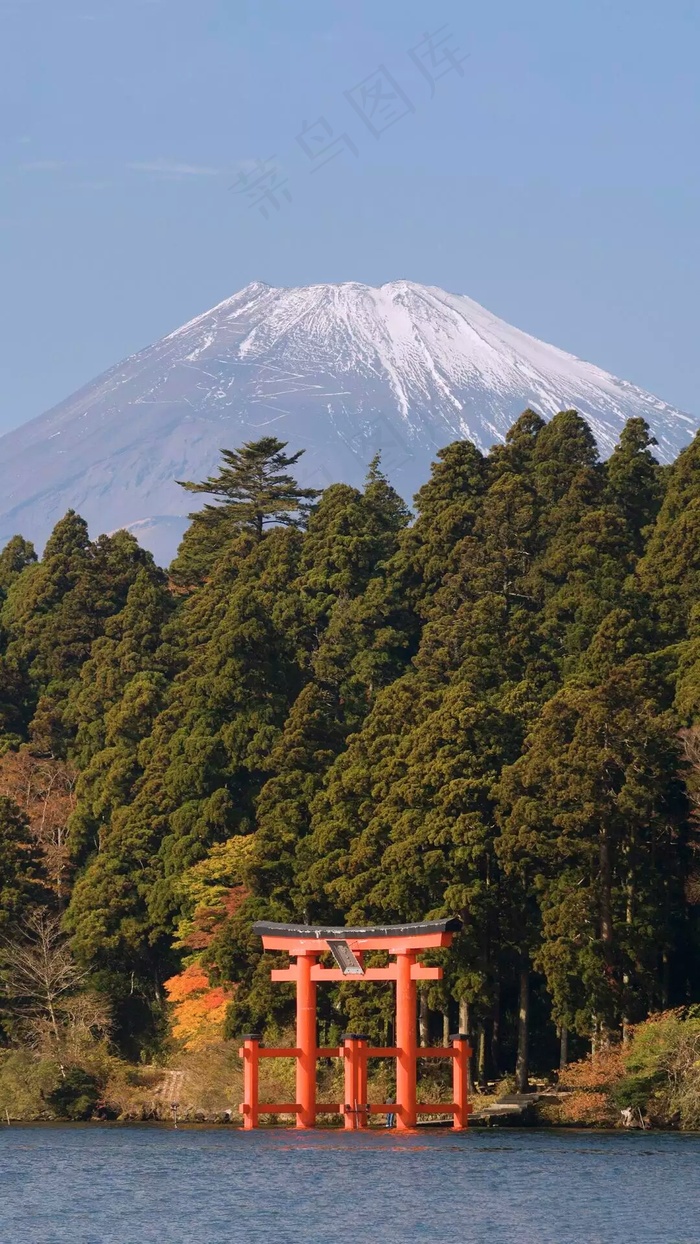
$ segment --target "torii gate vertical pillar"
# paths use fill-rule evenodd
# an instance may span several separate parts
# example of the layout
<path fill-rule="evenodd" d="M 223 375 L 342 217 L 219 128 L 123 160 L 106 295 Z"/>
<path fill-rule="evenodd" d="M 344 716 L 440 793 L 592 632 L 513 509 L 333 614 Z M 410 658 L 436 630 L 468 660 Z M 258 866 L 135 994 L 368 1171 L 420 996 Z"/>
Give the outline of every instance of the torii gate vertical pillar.
<path fill-rule="evenodd" d="M 396 1045 L 399 1051 L 396 1064 L 397 1104 L 396 1130 L 410 1130 L 416 1127 L 417 1040 L 416 1035 L 416 1016 L 417 990 L 416 981 L 412 978 L 411 969 L 416 960 L 416 954 L 410 951 L 397 954 L 396 1001 Z"/>
<path fill-rule="evenodd" d="M 297 1115 L 296 1127 L 301 1129 L 312 1128 L 316 1125 L 316 1001 L 317 987 L 312 978 L 312 969 L 319 955 L 308 952 L 297 955 L 297 1014 L 296 1039 L 299 1052 L 296 1064 L 296 1099 L 300 1109 Z"/>

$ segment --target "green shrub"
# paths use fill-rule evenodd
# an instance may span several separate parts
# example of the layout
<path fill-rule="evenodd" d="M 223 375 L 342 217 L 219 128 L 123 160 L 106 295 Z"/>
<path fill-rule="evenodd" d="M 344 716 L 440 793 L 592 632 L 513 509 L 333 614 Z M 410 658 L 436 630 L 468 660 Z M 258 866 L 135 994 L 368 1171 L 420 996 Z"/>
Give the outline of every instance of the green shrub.
<path fill-rule="evenodd" d="M 60 1076 L 60 1067 L 54 1059 L 41 1058 L 31 1051 L 19 1049 L 0 1050 L 0 1118 L 4 1119 L 8 1116 L 16 1120 L 38 1119 L 47 1114 L 46 1096 L 55 1086 Z"/>
<path fill-rule="evenodd" d="M 614 1103 L 619 1109 L 628 1108 L 637 1109 L 643 1111 L 647 1109 L 655 1089 L 663 1084 L 663 1076 L 642 1076 L 628 1075 L 613 1089 L 612 1098 Z"/>
<path fill-rule="evenodd" d="M 613 1092 L 617 1106 L 638 1108 L 663 1123 L 677 1122 L 685 1129 L 692 1130 L 700 1127 L 700 1008 L 694 1007 L 686 1011 L 681 1009 L 666 1012 L 652 1017 L 636 1028 L 628 1051 L 624 1058 L 625 1075 Z"/>
<path fill-rule="evenodd" d="M 74 1067 L 67 1072 L 52 1091 L 46 1095 L 46 1103 L 57 1117 L 77 1121 L 88 1120 L 93 1114 L 102 1094 L 97 1077 L 82 1068 Z"/>

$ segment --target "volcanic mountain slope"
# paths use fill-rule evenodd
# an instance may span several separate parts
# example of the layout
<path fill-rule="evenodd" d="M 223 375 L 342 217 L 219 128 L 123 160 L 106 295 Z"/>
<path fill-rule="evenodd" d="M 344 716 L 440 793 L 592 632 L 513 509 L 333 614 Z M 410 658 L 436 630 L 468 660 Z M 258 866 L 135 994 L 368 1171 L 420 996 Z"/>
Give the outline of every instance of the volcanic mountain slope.
<path fill-rule="evenodd" d="M 662 459 L 671 459 L 693 434 L 697 421 L 640 389 L 506 324 L 467 297 L 401 280 L 377 288 L 355 283 L 277 289 L 257 282 L 114 367 L 44 415 L 0 438 L 0 542 L 18 531 L 41 544 L 56 521 L 71 506 L 87 518 L 93 535 L 128 525 L 162 562 L 172 556 L 193 500 L 174 481 L 205 478 L 217 465 L 220 450 L 271 434 L 306 452 L 299 466 L 301 482 L 320 487 L 337 480 L 359 484 L 374 453 L 380 449 L 384 469 L 407 500 L 426 479 L 436 451 L 454 439 L 469 438 L 484 449 L 503 438 L 515 418 L 529 405 L 548 418 L 560 409 L 575 408 L 587 418 L 603 453 L 610 452 L 626 419 L 640 415 L 652 426 Z"/>

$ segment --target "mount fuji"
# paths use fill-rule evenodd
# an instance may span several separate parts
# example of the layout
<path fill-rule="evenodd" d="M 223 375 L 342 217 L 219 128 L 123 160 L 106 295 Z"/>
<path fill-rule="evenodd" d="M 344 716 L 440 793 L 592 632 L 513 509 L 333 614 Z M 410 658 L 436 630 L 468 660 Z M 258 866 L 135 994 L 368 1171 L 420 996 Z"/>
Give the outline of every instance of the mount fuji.
<path fill-rule="evenodd" d="M 380 450 L 384 470 L 407 501 L 426 479 L 437 450 L 455 439 L 470 438 L 482 449 L 503 440 L 510 425 L 528 405 L 546 417 L 573 407 L 586 417 L 604 455 L 610 452 L 626 419 L 642 415 L 653 429 L 661 459 L 670 461 L 696 431 L 697 420 L 631 384 L 508 325 L 468 297 L 402 280 L 378 287 L 351 282 L 279 289 L 257 282 L 120 363 L 45 414 L 0 438 L 0 544 L 17 531 L 41 544 L 57 520 L 72 506 L 88 520 L 92 535 L 127 525 L 163 564 L 172 557 L 193 501 L 174 481 L 203 478 L 216 468 L 220 449 L 275 434 L 293 450 L 305 448 L 298 472 L 301 483 L 321 487 L 336 480 L 360 485 L 372 456 Z"/>

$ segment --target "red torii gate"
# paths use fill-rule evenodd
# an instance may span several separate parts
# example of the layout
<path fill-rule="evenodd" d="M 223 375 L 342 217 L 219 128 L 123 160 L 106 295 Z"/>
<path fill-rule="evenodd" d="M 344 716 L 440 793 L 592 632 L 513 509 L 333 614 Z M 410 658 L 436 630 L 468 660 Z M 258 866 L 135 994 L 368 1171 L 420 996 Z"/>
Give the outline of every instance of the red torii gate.
<path fill-rule="evenodd" d="M 296 1128 L 314 1128 L 318 1114 L 341 1114 L 346 1130 L 364 1129 L 372 1113 L 395 1113 L 399 1131 L 414 1129 L 418 1113 L 430 1114 L 453 1113 L 454 1129 L 466 1129 L 470 1110 L 467 1097 L 469 1047 L 466 1034 L 455 1034 L 449 1047 L 420 1049 L 420 1057 L 448 1057 L 453 1061 L 453 1100 L 448 1103 L 417 1103 L 416 981 L 442 979 L 442 968 L 425 966 L 417 961 L 417 954 L 431 948 L 449 946 L 461 923 L 457 918 L 405 925 L 358 928 L 324 927 L 258 922 L 252 931 L 262 937 L 264 950 L 286 951 L 297 961 L 286 969 L 271 969 L 272 981 L 297 982 L 297 1047 L 273 1049 L 262 1047 L 260 1034 L 252 1033 L 243 1036 L 244 1101 L 241 1107 L 244 1129 L 257 1128 L 260 1114 L 296 1114 Z M 316 983 L 352 979 L 396 981 L 396 1046 L 370 1048 L 366 1034 L 345 1033 L 342 1047 L 318 1048 L 316 1030 Z M 259 1059 L 274 1057 L 296 1058 L 296 1103 L 260 1104 L 258 1091 Z M 367 1103 L 367 1059 L 371 1057 L 396 1057 L 396 1103 Z M 318 1103 L 316 1097 L 316 1062 L 319 1057 L 342 1057 L 346 1066 L 344 1103 Z M 385 951 L 395 959 L 384 967 L 364 967 L 365 951 Z M 323 967 L 318 961 L 323 953 L 330 951 L 338 967 Z"/>

